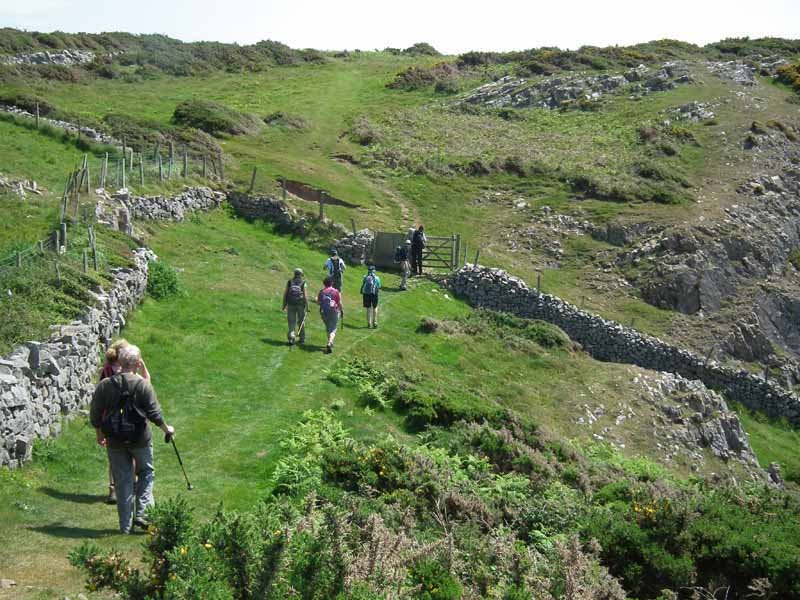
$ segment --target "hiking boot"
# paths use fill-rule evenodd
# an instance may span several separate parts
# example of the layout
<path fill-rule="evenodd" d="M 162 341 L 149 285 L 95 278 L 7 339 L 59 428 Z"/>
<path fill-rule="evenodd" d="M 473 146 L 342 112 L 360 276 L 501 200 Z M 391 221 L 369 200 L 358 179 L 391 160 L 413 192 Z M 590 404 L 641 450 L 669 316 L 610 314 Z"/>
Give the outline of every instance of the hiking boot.
<path fill-rule="evenodd" d="M 149 526 L 148 520 L 141 516 L 139 516 L 134 518 L 133 525 L 142 529 L 143 530 L 147 530 Z"/>
<path fill-rule="evenodd" d="M 109 486 L 109 491 L 108 496 L 106 500 L 106 504 L 116 504 L 117 500 L 115 491 L 115 487 L 112 485 Z"/>
<path fill-rule="evenodd" d="M 333 350 L 332 346 L 331 344 L 327 344 L 325 352 L 327 354 L 331 354 Z"/>

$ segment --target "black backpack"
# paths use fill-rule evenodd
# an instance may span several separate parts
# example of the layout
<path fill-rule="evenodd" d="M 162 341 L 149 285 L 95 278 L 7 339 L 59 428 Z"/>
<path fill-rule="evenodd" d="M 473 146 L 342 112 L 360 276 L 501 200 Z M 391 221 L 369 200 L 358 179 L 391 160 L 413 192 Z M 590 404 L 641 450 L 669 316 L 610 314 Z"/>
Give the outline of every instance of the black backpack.
<path fill-rule="evenodd" d="M 414 247 L 419 248 L 423 248 L 425 244 L 424 243 L 423 233 L 417 229 L 412 236 L 412 242 Z"/>
<path fill-rule="evenodd" d="M 337 276 L 341 274 L 341 267 L 340 258 L 337 256 L 331 258 L 332 264 L 332 272 L 333 276 Z"/>
<path fill-rule="evenodd" d="M 403 246 L 397 246 L 395 252 L 394 258 L 394 262 L 400 262 L 406 260 L 405 254 Z"/>
<path fill-rule="evenodd" d="M 131 443 L 140 440 L 144 433 L 147 422 L 145 415 L 135 406 L 133 394 L 129 388 L 127 379 L 121 374 L 111 378 L 112 383 L 120 392 L 119 404 L 112 408 L 108 409 L 102 417 L 100 429 L 108 437 L 118 442 Z"/>

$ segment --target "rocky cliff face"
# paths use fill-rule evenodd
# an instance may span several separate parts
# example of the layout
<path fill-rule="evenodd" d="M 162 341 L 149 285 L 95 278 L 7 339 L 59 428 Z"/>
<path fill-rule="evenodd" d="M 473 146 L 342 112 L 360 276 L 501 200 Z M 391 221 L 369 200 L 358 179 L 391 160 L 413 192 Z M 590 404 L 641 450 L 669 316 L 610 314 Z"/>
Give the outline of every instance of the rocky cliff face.
<path fill-rule="evenodd" d="M 71 50 L 67 49 L 53 52 L 48 51 L 0 57 L 0 62 L 13 65 L 42 65 L 51 64 L 68 66 L 86 64 L 91 62 L 96 58 L 93 52 L 81 50 Z"/>
<path fill-rule="evenodd" d="M 464 99 L 464 103 L 481 105 L 491 108 L 511 107 L 516 108 L 527 108 L 534 107 L 552 109 L 577 101 L 595 102 L 601 99 L 604 95 L 626 93 L 633 94 L 672 89 L 676 84 L 693 82 L 687 64 L 680 62 L 667 62 L 659 69 L 654 71 L 643 65 L 631 69 L 623 74 L 613 75 L 606 74 L 594 76 L 580 75 L 568 77 L 553 77 L 535 81 L 508 76 L 477 88 Z"/>

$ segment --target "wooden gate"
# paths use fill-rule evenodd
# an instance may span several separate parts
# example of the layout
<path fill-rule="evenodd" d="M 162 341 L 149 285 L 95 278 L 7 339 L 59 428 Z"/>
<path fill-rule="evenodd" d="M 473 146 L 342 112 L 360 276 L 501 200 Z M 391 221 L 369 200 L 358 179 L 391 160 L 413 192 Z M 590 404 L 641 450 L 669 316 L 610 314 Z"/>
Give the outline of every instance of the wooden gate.
<path fill-rule="evenodd" d="M 427 236 L 427 244 L 423 252 L 423 268 L 434 269 L 444 269 L 448 271 L 457 270 L 460 253 L 460 235 L 453 234 L 449 237 Z"/>
<path fill-rule="evenodd" d="M 427 245 L 423 252 L 423 268 L 452 271 L 460 267 L 459 260 L 461 252 L 461 236 L 453 233 L 450 237 L 427 236 Z M 406 234 L 400 233 L 377 232 L 373 248 L 372 261 L 376 266 L 384 268 L 396 268 L 397 266 L 394 262 L 395 247 L 405 245 Z"/>

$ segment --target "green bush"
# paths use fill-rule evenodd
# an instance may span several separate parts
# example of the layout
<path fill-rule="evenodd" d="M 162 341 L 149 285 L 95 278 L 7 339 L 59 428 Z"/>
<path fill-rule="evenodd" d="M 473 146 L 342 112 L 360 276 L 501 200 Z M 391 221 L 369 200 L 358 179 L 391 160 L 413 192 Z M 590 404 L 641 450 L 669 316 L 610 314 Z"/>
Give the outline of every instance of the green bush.
<path fill-rule="evenodd" d="M 789 254 L 788 258 L 789 262 L 793 265 L 795 269 L 800 270 L 800 248 L 794 248 Z"/>
<path fill-rule="evenodd" d="M 425 558 L 415 565 L 411 572 L 414 583 L 420 586 L 419 593 L 415 596 L 420 600 L 460 600 L 463 589 L 457 579 L 452 576 L 441 561 L 429 558 Z"/>
<path fill-rule="evenodd" d="M 172 119 L 173 123 L 186 127 L 196 128 L 212 135 L 228 134 L 233 135 L 251 134 L 259 131 L 261 121 L 252 115 L 245 114 L 208 100 L 195 99 L 182 102 L 176 107 Z"/>
<path fill-rule="evenodd" d="M 154 261 L 149 264 L 147 288 L 148 295 L 157 300 L 161 300 L 173 296 L 186 294 L 185 291 L 178 278 L 177 272 L 173 268 L 162 261 Z"/>

